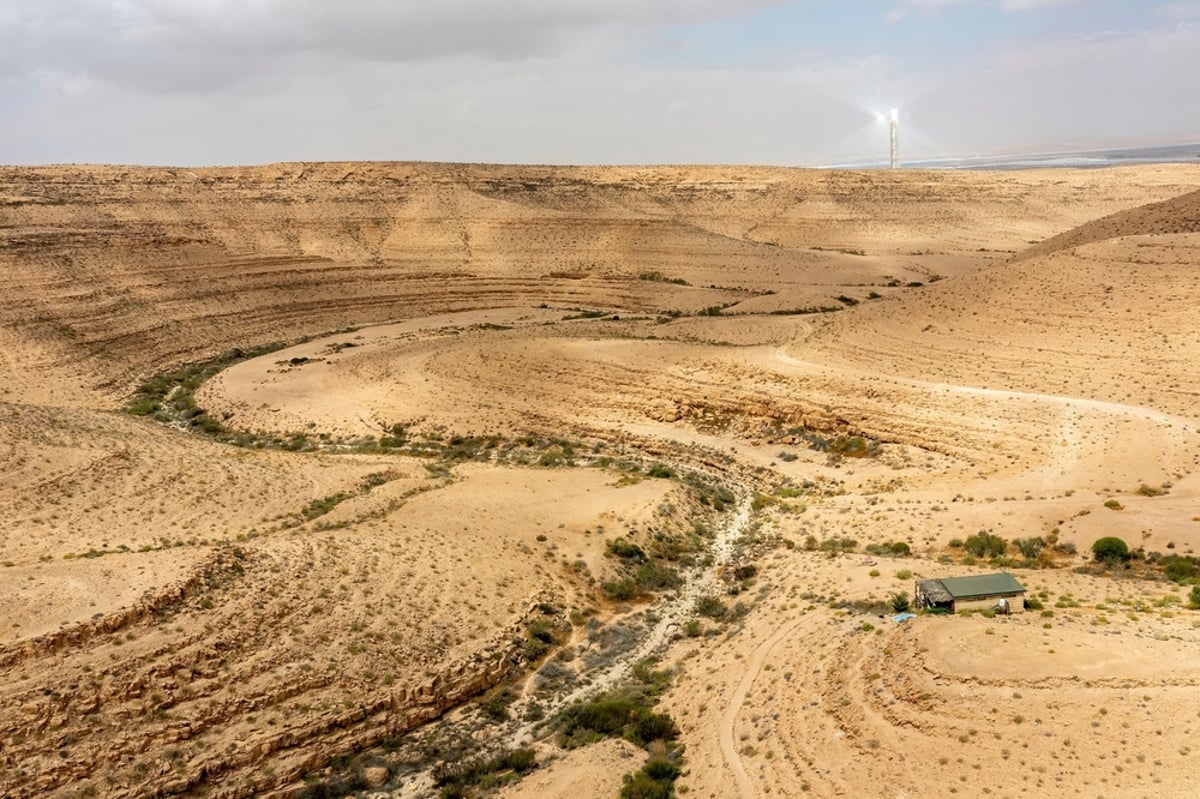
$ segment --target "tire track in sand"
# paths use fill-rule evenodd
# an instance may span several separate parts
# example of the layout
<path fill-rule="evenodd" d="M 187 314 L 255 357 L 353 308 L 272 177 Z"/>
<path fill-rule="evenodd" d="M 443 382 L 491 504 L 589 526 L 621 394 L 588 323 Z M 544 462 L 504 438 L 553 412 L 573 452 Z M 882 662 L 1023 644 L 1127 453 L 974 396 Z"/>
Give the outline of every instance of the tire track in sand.
<path fill-rule="evenodd" d="M 739 795 L 744 799 L 754 799 L 756 793 L 753 784 L 742 763 L 740 755 L 735 748 L 734 733 L 734 725 L 746 697 L 753 683 L 761 672 L 766 658 L 777 644 L 793 632 L 803 620 L 802 616 L 780 628 L 755 649 L 748 662 L 747 667 L 721 719 L 719 727 L 719 737 L 720 747 L 724 758 L 737 783 Z"/>

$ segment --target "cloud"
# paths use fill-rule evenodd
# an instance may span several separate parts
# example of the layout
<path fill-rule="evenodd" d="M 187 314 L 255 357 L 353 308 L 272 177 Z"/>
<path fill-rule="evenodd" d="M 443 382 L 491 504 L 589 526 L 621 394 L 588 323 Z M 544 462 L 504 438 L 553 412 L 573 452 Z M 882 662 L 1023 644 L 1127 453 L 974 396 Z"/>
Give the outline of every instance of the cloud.
<path fill-rule="evenodd" d="M 1162 29 L 1088 37 L 1040 37 L 1032 43 L 998 39 L 964 26 L 971 53 L 955 56 L 953 69 L 902 30 L 885 41 L 859 36 L 851 22 L 858 9 L 841 11 L 846 36 L 805 51 L 779 21 L 812 22 L 801 0 L 773 15 L 770 0 L 578 0 L 544 0 L 411 2 L 284 0 L 0 0 L 0 150 L 7 160 L 201 163 L 372 158 L 520 162 L 702 162 L 807 164 L 854 160 L 880 152 L 887 139 L 872 113 L 900 104 L 905 118 L 904 157 L 997 149 L 1035 142 L 1185 133 L 1200 130 L 1200 108 L 1178 100 L 1191 95 L 1190 77 L 1200 72 L 1200 38 L 1189 26 L 1151 15 Z M 926 14 L 984 0 L 912 0 L 902 6 Z M 994 14 L 1032 8 L 1013 0 L 986 0 Z M 682 38 L 697 43 L 684 53 L 668 52 Z"/>
<path fill-rule="evenodd" d="M 1200 70 L 1200 30 L 1178 27 L 1167 29 L 1110 33 L 1011 44 L 933 89 L 911 112 L 927 131 L 939 131 L 951 151 L 1012 149 L 1014 142 L 1029 146 L 1069 147 L 1194 135 L 1200 128 L 1200 107 L 1178 100 L 1191 94 L 1195 74 Z"/>
<path fill-rule="evenodd" d="M 886 15 L 887 21 L 895 23 L 904 19 L 914 12 L 928 16 L 938 13 L 948 7 L 969 5 L 998 8 L 1005 12 L 1029 11 L 1054 6 L 1082 2 L 1082 0 L 901 0 L 900 4 L 892 8 Z"/>
<path fill-rule="evenodd" d="M 1159 5 L 1155 10 L 1156 14 L 1162 17 L 1175 20 L 1188 20 L 1200 18 L 1200 0 L 1191 0 L 1188 2 L 1172 2 Z"/>
<path fill-rule="evenodd" d="M 638 32 L 726 16 L 778 4 L 782 0 L 594 0 L 566 3 L 556 0 L 442 0 L 435 4 L 388 0 L 196 0 L 184 3 L 173 0 L 27 0 L 14 11 L 0 12 L 0 52 L 11 56 L 0 60 L 0 70 L 18 60 L 31 71 L 83 72 L 102 80 L 150 91 L 215 91 L 294 59 L 301 68 L 317 55 L 338 60 L 408 62 L 469 56 L 494 62 L 618 50 Z"/>

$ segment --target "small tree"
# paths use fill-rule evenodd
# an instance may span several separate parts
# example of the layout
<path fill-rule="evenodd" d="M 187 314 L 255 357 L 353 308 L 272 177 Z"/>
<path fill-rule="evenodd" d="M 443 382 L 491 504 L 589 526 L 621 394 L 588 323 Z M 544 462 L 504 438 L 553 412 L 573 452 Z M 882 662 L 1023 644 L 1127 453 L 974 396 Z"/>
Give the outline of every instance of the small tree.
<path fill-rule="evenodd" d="M 977 557 L 998 557 L 1004 554 L 1007 548 L 1007 543 L 1003 537 L 982 531 L 967 538 L 964 545 L 968 553 Z"/>
<path fill-rule="evenodd" d="M 1044 539 L 1040 537 L 1032 537 L 1025 539 L 1014 539 L 1013 543 L 1017 548 L 1023 557 L 1029 559 L 1036 559 L 1040 554 L 1046 543 Z"/>
<path fill-rule="evenodd" d="M 1131 556 L 1126 542 L 1117 537 L 1109 536 L 1098 539 L 1092 546 L 1093 555 L 1097 561 L 1113 564 L 1127 562 Z"/>
<path fill-rule="evenodd" d="M 890 597 L 890 603 L 893 610 L 897 613 L 902 613 L 908 611 L 911 606 L 910 600 L 907 594 L 903 592 L 899 592 Z"/>

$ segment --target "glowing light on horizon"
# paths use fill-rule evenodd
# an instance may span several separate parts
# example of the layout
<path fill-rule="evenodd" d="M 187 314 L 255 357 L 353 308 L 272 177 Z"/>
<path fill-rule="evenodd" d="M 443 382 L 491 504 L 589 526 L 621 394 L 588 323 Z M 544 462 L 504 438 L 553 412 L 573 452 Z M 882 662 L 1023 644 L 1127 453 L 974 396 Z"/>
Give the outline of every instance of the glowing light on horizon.
<path fill-rule="evenodd" d="M 897 108 L 892 108 L 890 112 L 890 122 L 889 126 L 890 142 L 890 168 L 895 169 L 899 168 L 899 142 L 898 125 L 899 113 Z"/>

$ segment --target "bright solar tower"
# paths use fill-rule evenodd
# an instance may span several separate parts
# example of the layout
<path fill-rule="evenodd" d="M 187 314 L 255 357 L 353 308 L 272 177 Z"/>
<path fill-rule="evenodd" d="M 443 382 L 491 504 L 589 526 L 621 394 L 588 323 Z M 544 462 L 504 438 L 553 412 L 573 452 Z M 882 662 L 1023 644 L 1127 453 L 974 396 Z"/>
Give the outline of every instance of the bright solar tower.
<path fill-rule="evenodd" d="M 895 169 L 899 167 L 899 148 L 898 125 L 898 109 L 894 108 L 890 112 L 890 168 Z"/>

